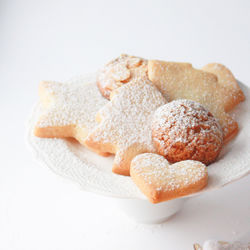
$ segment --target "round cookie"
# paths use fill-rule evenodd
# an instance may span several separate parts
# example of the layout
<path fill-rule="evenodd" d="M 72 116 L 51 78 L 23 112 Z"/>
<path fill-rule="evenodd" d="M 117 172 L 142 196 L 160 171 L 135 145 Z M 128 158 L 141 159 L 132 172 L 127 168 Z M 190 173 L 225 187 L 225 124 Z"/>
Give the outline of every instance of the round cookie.
<path fill-rule="evenodd" d="M 126 55 L 127 54 L 122 54 L 117 58 L 113 60 L 104 66 L 100 71 L 97 78 L 97 84 L 99 88 L 102 95 L 108 99 L 110 99 L 110 95 L 112 91 L 129 82 L 137 78 L 142 79 L 148 79 L 147 72 L 147 60 L 138 57 Z"/>
<path fill-rule="evenodd" d="M 197 160 L 207 165 L 215 160 L 221 150 L 223 142 L 223 133 L 220 125 L 216 118 L 200 104 L 191 100 L 179 99 L 162 106 L 157 109 L 154 115 L 152 123 L 152 138 L 155 146 L 158 153 L 164 156 L 168 161 L 172 163 L 185 160 Z"/>

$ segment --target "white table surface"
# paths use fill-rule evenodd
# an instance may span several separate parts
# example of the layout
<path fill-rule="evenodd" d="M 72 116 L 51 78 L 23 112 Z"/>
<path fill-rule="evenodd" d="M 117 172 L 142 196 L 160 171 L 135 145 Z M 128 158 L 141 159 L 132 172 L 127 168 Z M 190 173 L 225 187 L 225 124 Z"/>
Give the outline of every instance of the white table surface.
<path fill-rule="evenodd" d="M 250 176 L 244 178 L 219 190 L 213 191 L 189 200 L 182 211 L 165 224 L 154 226 L 136 224 L 123 215 L 116 207 L 112 198 L 108 198 L 85 192 L 69 181 L 57 176 L 49 170 L 36 162 L 25 143 L 25 123 L 34 102 L 38 99 L 37 92 L 38 83 L 42 80 L 64 80 L 76 75 L 95 71 L 106 62 L 123 52 L 148 58 L 158 58 L 167 60 L 192 62 L 197 68 L 209 62 L 220 62 L 228 66 L 240 81 L 250 86 L 250 1 L 128 1 L 30 1 L 2 1 L 0 3 L 0 110 L 1 114 L 0 135 L 0 250 L 21 250 L 108 249 L 134 249 L 138 250 L 159 249 L 192 249 L 192 243 L 214 238 L 224 240 L 250 240 Z"/>

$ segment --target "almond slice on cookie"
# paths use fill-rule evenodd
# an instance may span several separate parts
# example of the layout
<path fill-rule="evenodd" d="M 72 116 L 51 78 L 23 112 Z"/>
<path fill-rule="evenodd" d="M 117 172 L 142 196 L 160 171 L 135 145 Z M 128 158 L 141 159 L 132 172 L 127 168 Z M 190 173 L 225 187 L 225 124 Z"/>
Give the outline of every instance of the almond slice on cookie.
<path fill-rule="evenodd" d="M 127 83 L 128 83 L 136 79 L 148 79 L 147 72 L 147 60 L 139 57 L 131 56 L 123 54 L 117 58 L 106 64 L 99 72 L 97 78 L 97 84 L 99 88 L 102 95 L 108 99 L 110 99 L 110 95 L 112 91 Z"/>
<path fill-rule="evenodd" d="M 131 164 L 130 172 L 132 179 L 142 192 L 146 195 L 150 202 L 157 203 L 173 199 L 200 191 L 202 189 L 207 185 L 208 175 L 207 170 L 205 165 L 200 162 L 191 160 L 182 161 L 171 165 L 169 163 L 164 157 L 157 154 L 149 153 L 145 153 L 136 156 L 132 161 Z"/>

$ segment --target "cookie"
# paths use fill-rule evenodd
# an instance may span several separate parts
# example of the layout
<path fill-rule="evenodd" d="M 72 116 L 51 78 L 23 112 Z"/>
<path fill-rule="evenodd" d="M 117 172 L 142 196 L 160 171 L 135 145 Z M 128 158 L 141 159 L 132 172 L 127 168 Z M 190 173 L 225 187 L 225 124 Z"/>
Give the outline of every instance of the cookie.
<path fill-rule="evenodd" d="M 103 96 L 110 100 L 110 93 L 114 90 L 125 84 L 138 78 L 141 79 L 148 79 L 147 72 L 147 60 L 137 57 L 123 54 L 110 62 L 103 67 L 98 74 L 97 81 L 98 86 Z"/>
<path fill-rule="evenodd" d="M 194 246 L 194 250 L 250 250 L 250 242 L 246 244 L 238 241 L 233 242 L 229 242 L 214 240 L 206 240 L 203 245 L 203 247 L 196 243 L 192 246 Z"/>
<path fill-rule="evenodd" d="M 202 70 L 213 73 L 218 77 L 218 82 L 222 89 L 223 93 L 223 97 L 224 107 L 225 111 L 229 111 L 233 109 L 236 105 L 245 100 L 245 97 L 243 92 L 240 88 L 235 78 L 232 73 L 228 68 L 221 64 L 215 63 L 211 63 L 206 65 L 202 68 Z"/>
<path fill-rule="evenodd" d="M 145 80 L 136 79 L 126 84 L 112 92 L 111 101 L 100 110 L 97 115 L 97 119 L 100 123 L 88 136 L 85 141 L 85 143 L 88 147 L 97 151 L 113 153 L 115 157 L 112 171 L 117 174 L 126 175 L 130 175 L 130 163 L 133 157 L 144 152 L 155 152 L 155 149 L 153 145 L 151 131 L 151 122 L 154 111 L 160 106 L 165 104 L 166 101 L 158 90 Z"/>
<path fill-rule="evenodd" d="M 139 188 L 146 196 L 150 202 L 157 203 L 173 199 L 200 191 L 202 189 L 207 185 L 208 175 L 207 170 L 205 165 L 200 162 L 191 160 L 182 161 L 171 165 L 168 162 L 164 157 L 157 154 L 146 153 L 138 155 L 132 160 L 131 165 L 130 171 L 132 179 Z"/>
<path fill-rule="evenodd" d="M 223 130 L 224 138 L 224 144 L 236 135 L 238 131 L 238 124 L 224 111 L 224 97 L 223 92 L 217 78 L 217 76 L 211 73 L 200 70 L 194 69 L 191 64 L 187 63 L 163 62 L 165 61 L 150 60 L 148 63 L 148 72 L 149 78 L 167 99 L 169 101 L 180 99 L 189 99 L 200 103 L 212 113 L 218 119 Z"/>
<path fill-rule="evenodd" d="M 39 91 L 40 101 L 43 107 L 43 111 L 37 122 L 34 130 L 34 134 L 39 137 L 50 138 L 58 138 L 73 137 L 83 144 L 85 139 L 88 134 L 97 124 L 95 117 L 98 110 L 108 102 L 100 93 L 95 83 L 92 82 L 84 85 L 83 82 L 71 84 L 55 82 L 41 82 L 39 86 Z"/>
<path fill-rule="evenodd" d="M 213 115 L 200 104 L 190 100 L 179 99 L 166 104 L 157 109 L 154 115 L 152 123 L 152 138 L 158 153 L 162 155 L 171 163 L 173 163 L 185 160 L 194 160 L 199 161 L 207 165 L 215 160 L 221 151 L 223 143 L 223 133 L 220 125 L 217 119 L 213 117 Z"/>

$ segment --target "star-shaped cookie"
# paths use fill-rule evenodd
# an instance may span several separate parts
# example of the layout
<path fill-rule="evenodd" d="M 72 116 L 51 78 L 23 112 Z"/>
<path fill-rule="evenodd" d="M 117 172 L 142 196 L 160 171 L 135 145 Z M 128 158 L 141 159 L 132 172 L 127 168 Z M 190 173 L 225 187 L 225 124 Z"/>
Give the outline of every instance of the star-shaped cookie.
<path fill-rule="evenodd" d="M 82 144 L 84 144 L 84 140 L 88 134 L 90 130 L 94 128 L 97 124 L 95 117 L 98 110 L 108 102 L 100 93 L 98 88 L 94 82 L 87 83 L 77 82 L 72 84 L 55 82 L 41 82 L 39 86 L 39 95 L 43 110 L 37 122 L 34 130 L 34 134 L 39 137 L 50 138 L 58 138 L 73 137 L 78 140 Z"/>
<path fill-rule="evenodd" d="M 148 80 L 136 79 L 112 92 L 111 96 L 111 101 L 102 108 L 97 115 L 97 119 L 100 123 L 88 136 L 85 141 L 85 144 L 90 148 L 96 151 L 112 153 L 116 155 L 113 164 L 113 172 L 119 174 L 126 175 L 130 175 L 130 163 L 133 157 L 144 152 L 155 152 L 152 140 L 151 131 L 151 122 L 154 111 L 160 106 L 165 104 L 166 100 L 158 90 Z"/>
<path fill-rule="evenodd" d="M 224 142 L 226 142 L 236 135 L 238 131 L 238 124 L 225 112 L 224 105 L 224 96 L 223 91 L 218 81 L 217 75 L 201 70 L 194 69 L 190 63 L 183 63 L 167 62 L 155 60 L 150 60 L 148 63 L 148 72 L 149 78 L 167 99 L 169 101 L 180 99 L 189 99 L 200 103 L 210 111 L 219 121 L 224 133 Z"/>

